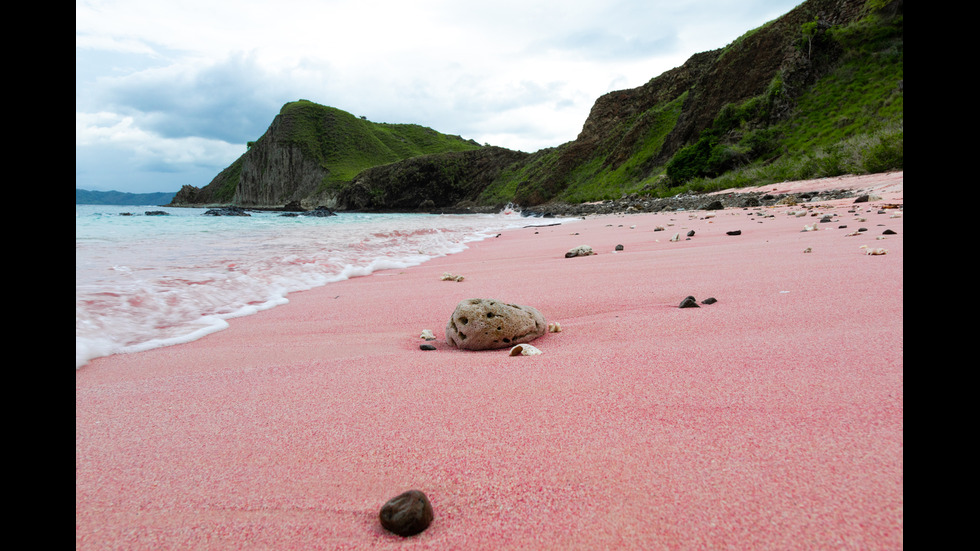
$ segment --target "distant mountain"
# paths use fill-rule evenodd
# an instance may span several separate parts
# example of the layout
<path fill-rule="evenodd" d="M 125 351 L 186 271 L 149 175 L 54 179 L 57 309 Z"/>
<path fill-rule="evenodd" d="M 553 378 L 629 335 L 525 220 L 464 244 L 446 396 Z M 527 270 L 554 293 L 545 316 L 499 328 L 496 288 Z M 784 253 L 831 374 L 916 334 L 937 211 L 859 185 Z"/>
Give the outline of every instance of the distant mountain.
<path fill-rule="evenodd" d="M 177 192 L 133 193 L 114 191 L 95 191 L 80 189 L 76 188 L 76 204 L 122 205 L 168 205 L 171 201 Z"/>

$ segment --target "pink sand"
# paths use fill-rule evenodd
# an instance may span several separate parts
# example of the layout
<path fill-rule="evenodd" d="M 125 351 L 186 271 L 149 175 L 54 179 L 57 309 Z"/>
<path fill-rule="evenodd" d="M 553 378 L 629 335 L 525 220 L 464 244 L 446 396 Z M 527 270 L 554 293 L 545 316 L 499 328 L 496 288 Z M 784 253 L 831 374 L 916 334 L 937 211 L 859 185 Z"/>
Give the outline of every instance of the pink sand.
<path fill-rule="evenodd" d="M 903 221 L 900 209 L 878 207 L 901 204 L 902 173 L 863 177 L 860 185 L 889 194 L 885 200 L 855 205 L 850 201 L 811 205 L 811 214 L 836 213 L 836 222 L 819 224 L 817 216 L 796 217 L 800 206 L 596 217 L 555 226 L 514 230 L 414 268 L 382 272 L 290 296 L 290 304 L 231 322 L 231 328 L 188 344 L 95 360 L 76 372 L 76 549 L 901 549 L 903 545 Z M 441 338 L 456 303 L 477 296 L 534 306 L 564 329 L 533 341 L 543 355 L 511 358 L 507 350 L 470 352 L 450 348 Z M 384 532 L 376 517 L 385 500 L 411 488 L 426 492 L 436 516 L 429 530 L 407 540 Z M 719 301 L 691 310 L 676 307 L 687 294 Z M 565 259 L 564 252 L 583 243 L 594 248 L 596 256 Z M 437 351 L 419 351 L 423 328 L 438 335 Z M 439 280 L 446 271 L 466 276 L 463 283 Z M 868 255 L 862 246 L 888 249 L 885 255 Z"/>

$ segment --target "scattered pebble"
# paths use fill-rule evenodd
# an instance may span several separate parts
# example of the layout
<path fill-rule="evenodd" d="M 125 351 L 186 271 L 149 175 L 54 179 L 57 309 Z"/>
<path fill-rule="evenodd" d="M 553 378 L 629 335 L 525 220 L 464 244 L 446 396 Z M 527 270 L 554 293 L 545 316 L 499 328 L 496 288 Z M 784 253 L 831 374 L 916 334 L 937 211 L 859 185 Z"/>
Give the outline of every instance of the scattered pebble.
<path fill-rule="evenodd" d="M 624 246 L 621 244 L 617 244 L 615 248 L 616 251 L 620 251 L 624 250 Z"/>
<path fill-rule="evenodd" d="M 441 280 L 445 281 L 449 280 L 450 281 L 454 281 L 461 282 L 464 280 L 464 276 L 460 275 L 455 275 L 445 271 L 442 275 Z"/>
<path fill-rule="evenodd" d="M 703 304 L 709 305 L 713 304 L 717 302 L 717 299 L 713 297 L 709 297 L 709 298 L 703 300 L 702 303 Z"/>
<path fill-rule="evenodd" d="M 804 253 L 810 253 L 812 252 L 812 248 L 810 247 L 808 247 L 803 250 Z"/>
<path fill-rule="evenodd" d="M 428 341 L 433 340 L 436 338 L 432 332 L 432 331 L 428 329 L 424 329 L 419 337 Z"/>
<path fill-rule="evenodd" d="M 558 322 L 553 322 L 548 324 L 548 332 L 553 332 L 555 333 L 560 332 L 563 330 Z"/>
<path fill-rule="evenodd" d="M 382 526 L 387 530 L 398 535 L 405 537 L 420 533 L 429 527 L 434 517 L 433 509 L 429 500 L 425 494 L 418 490 L 410 490 L 393 498 L 384 504 L 379 513 L 379 518 Z"/>
<path fill-rule="evenodd" d="M 680 303 L 679 308 L 700 308 L 694 296 L 688 296 Z"/>
<path fill-rule="evenodd" d="M 732 230 L 734 231 L 730 231 L 726 232 L 727 235 L 731 235 L 735 236 L 737 235 L 741 235 L 741 230 Z"/>
<path fill-rule="evenodd" d="M 433 345 L 427 344 L 423 344 L 419 346 L 420 350 L 429 351 L 436 350 L 436 347 Z"/>

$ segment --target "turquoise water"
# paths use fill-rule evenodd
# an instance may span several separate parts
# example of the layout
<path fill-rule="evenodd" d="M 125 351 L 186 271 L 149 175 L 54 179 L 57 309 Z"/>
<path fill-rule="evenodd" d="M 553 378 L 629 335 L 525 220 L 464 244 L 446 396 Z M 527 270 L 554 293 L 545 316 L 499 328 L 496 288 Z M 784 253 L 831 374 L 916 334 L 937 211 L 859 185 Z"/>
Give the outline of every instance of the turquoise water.
<path fill-rule="evenodd" d="M 386 269 L 403 268 L 464 250 L 467 243 L 535 222 L 510 210 L 487 215 L 375 214 L 342 213 L 333 217 L 284 217 L 272 212 L 250 212 L 250 217 L 217 217 L 204 215 L 205 209 L 119 206 L 76 205 L 76 369 L 99 356 L 138 351 L 193 340 L 227 327 L 227 319 L 254 313 L 287 302 L 287 294 Z M 148 216 L 145 211 L 168 211 L 168 216 Z"/>

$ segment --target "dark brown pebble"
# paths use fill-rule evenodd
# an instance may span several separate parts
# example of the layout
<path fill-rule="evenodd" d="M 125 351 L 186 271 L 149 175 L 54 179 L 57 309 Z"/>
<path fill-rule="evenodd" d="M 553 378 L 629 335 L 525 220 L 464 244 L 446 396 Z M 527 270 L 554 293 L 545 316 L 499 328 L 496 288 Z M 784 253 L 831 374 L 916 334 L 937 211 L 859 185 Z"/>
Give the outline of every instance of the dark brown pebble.
<path fill-rule="evenodd" d="M 436 350 L 436 347 L 430 344 L 421 344 L 420 347 L 421 350 Z"/>
<path fill-rule="evenodd" d="M 688 296 L 680 303 L 679 308 L 699 308 L 696 299 L 692 296 Z"/>
<path fill-rule="evenodd" d="M 732 230 L 734 231 L 729 231 L 725 233 L 728 235 L 741 235 L 741 231 L 739 230 Z"/>
<path fill-rule="evenodd" d="M 718 301 L 717 300 L 717 299 L 713 297 L 710 297 L 702 301 L 702 304 L 706 304 L 708 305 L 713 304 Z"/>
<path fill-rule="evenodd" d="M 409 490 L 393 498 L 383 505 L 379 514 L 381 525 L 387 530 L 398 535 L 405 537 L 417 534 L 425 530 L 431 523 L 434 517 L 433 509 L 426 495 L 418 490 Z"/>

